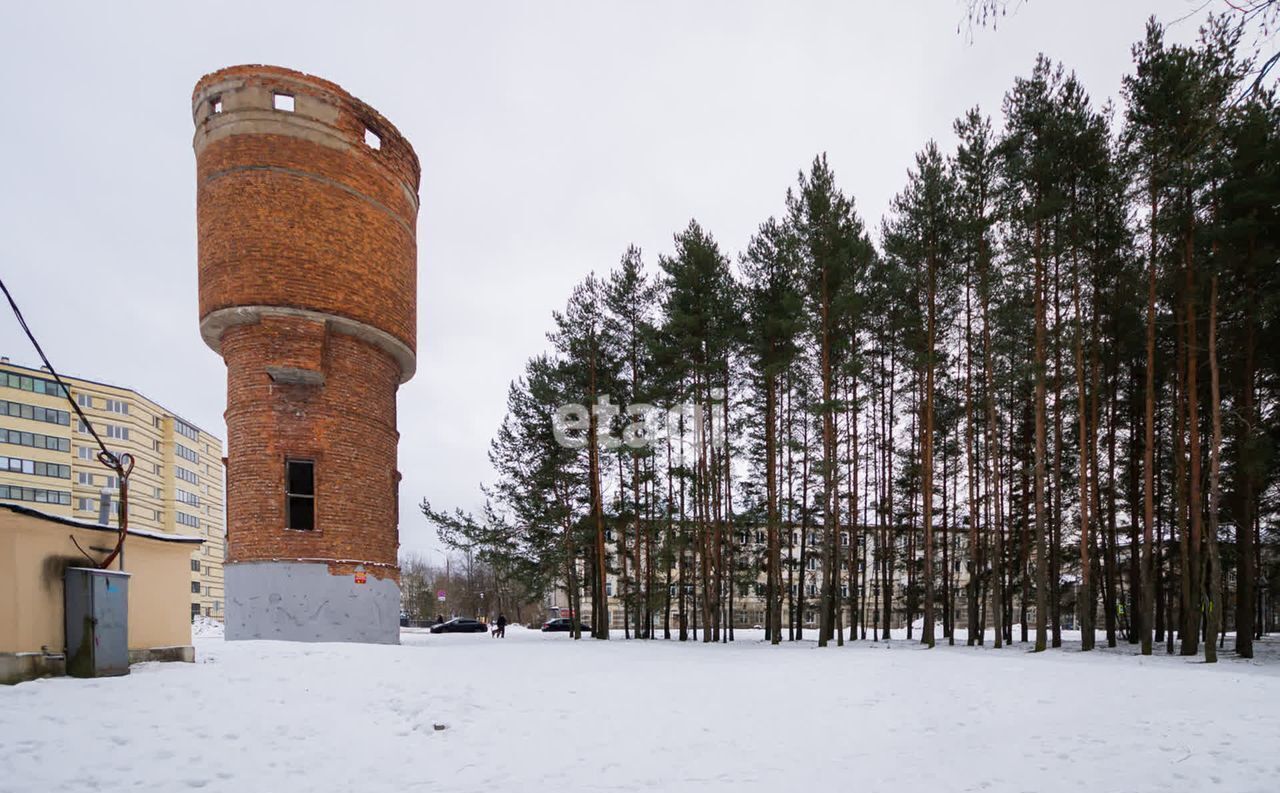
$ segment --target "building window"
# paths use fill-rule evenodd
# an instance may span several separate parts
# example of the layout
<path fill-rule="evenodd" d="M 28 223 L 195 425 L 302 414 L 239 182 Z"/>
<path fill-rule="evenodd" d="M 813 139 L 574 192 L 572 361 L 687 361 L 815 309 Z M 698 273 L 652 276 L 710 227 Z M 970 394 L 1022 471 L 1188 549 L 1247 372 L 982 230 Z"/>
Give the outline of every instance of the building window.
<path fill-rule="evenodd" d="M 9 387 L 39 394 L 47 394 L 66 398 L 66 392 L 62 386 L 55 381 L 42 378 L 20 375 L 12 372 L 7 374 L 0 372 L 0 387 L 5 385 Z"/>
<path fill-rule="evenodd" d="M 192 516 L 179 511 L 178 510 L 175 514 L 176 523 L 198 529 L 200 526 L 200 522 L 198 517 Z"/>
<path fill-rule="evenodd" d="M 300 530 L 313 530 L 315 526 L 315 511 L 314 460 L 286 460 L 286 528 Z"/>
<path fill-rule="evenodd" d="M 180 434 L 194 441 L 198 441 L 199 437 L 199 431 L 193 427 L 180 420 L 174 420 L 174 429 Z"/>
<path fill-rule="evenodd" d="M 125 415 L 129 414 L 129 406 L 127 402 L 109 398 L 105 400 L 105 409 L 109 412 Z"/>
<path fill-rule="evenodd" d="M 71 447 L 69 439 L 22 431 L 0 428 L 0 443 L 5 443 L 64 452 L 69 452 Z"/>
<path fill-rule="evenodd" d="M 201 607 L 199 603 L 191 603 L 191 613 L 192 617 L 201 616 Z"/>
<path fill-rule="evenodd" d="M 201 570 L 201 564 L 199 560 L 194 559 L 190 561 L 191 571 L 199 573 Z"/>
<path fill-rule="evenodd" d="M 197 581 L 191 581 L 191 592 L 195 594 L 201 594 L 201 584 Z"/>
<path fill-rule="evenodd" d="M 67 479 L 71 478 L 70 466 L 63 464 L 38 461 L 14 457 L 0 456 L 0 472 L 8 471 L 8 472 Z"/>
<path fill-rule="evenodd" d="M 182 444 L 175 443 L 175 452 L 178 456 L 191 462 L 199 463 L 199 458 L 198 453 L 191 449 L 182 445 Z"/>
<path fill-rule="evenodd" d="M 0 500 L 24 501 L 38 503 L 71 506 L 71 494 L 67 492 L 11 485 L 0 484 Z"/>
<path fill-rule="evenodd" d="M 91 408 L 93 407 L 92 395 L 81 393 L 77 395 L 77 403 L 80 407 Z"/>
<path fill-rule="evenodd" d="M 0 400 L 0 415 L 7 415 L 11 417 L 67 426 L 70 424 L 70 416 L 69 412 L 56 409 L 9 401 Z"/>

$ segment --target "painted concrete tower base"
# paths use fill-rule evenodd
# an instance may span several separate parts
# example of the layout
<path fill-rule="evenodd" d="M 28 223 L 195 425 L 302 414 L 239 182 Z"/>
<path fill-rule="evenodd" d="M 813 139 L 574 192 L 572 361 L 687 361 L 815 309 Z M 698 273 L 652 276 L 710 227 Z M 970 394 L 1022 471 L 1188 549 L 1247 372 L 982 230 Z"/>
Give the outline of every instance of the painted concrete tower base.
<path fill-rule="evenodd" d="M 368 578 L 365 584 L 356 583 L 358 576 L 332 576 L 324 565 L 294 562 L 244 562 L 225 566 L 227 595 L 225 636 L 227 640 L 249 639 L 268 639 L 298 641 L 345 641 L 391 644 L 399 642 L 400 589 L 394 581 Z"/>
<path fill-rule="evenodd" d="M 225 568 L 226 638 L 396 643 L 399 633 L 398 508 L 396 393 L 416 368 L 416 226 L 420 169 L 412 147 L 383 115 L 329 81 L 276 66 L 235 66 L 205 76 L 197 83 L 192 100 L 195 134 L 201 335 L 227 365 L 227 559 Z"/>

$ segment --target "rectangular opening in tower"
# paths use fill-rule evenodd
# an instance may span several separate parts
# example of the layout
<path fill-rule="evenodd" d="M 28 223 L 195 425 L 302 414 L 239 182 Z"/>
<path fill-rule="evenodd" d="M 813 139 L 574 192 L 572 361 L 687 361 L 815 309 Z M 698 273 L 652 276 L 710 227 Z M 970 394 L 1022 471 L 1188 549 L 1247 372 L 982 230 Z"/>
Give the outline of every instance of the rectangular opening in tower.
<path fill-rule="evenodd" d="M 313 530 L 315 526 L 315 509 L 314 460 L 290 459 L 286 461 L 286 528 L 298 530 Z"/>
<path fill-rule="evenodd" d="M 292 95 L 281 93 L 276 93 L 273 95 L 274 109 L 282 111 L 293 112 L 295 108 L 295 100 Z"/>
<path fill-rule="evenodd" d="M 364 136 L 365 142 L 371 149 L 379 150 L 381 146 L 381 140 L 379 135 L 371 129 L 367 128 L 366 127 Z"/>

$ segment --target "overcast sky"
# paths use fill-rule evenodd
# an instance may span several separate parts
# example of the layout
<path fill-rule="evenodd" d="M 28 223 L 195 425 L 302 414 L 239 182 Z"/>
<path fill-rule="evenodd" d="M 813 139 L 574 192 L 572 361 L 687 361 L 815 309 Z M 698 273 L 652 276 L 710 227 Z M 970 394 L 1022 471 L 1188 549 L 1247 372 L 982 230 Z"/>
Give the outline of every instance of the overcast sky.
<path fill-rule="evenodd" d="M 56 367 L 67 373 L 130 386 L 225 439 L 225 369 L 198 336 L 194 161 L 190 93 L 200 75 L 234 63 L 276 63 L 334 80 L 390 118 L 417 149 L 423 169 L 419 223 L 418 371 L 399 392 L 402 548 L 438 553 L 438 543 L 415 507 L 425 495 L 438 507 L 478 507 L 478 484 L 490 477 L 486 446 L 502 418 L 507 385 L 529 357 L 545 348 L 551 313 L 586 272 L 609 270 L 631 242 L 641 246 L 650 267 L 690 218 L 697 218 L 734 257 L 760 222 L 780 210 L 785 190 L 817 153 L 826 151 L 837 178 L 873 231 L 918 151 L 930 137 L 952 148 L 951 120 L 975 104 L 996 115 L 1003 94 L 1041 51 L 1076 71 L 1098 106 L 1117 92 L 1149 13 L 1168 23 L 1199 7 L 1204 0 L 1028 0 L 991 30 L 957 34 L 963 11 L 958 0 L 891 2 L 406 3 L 393 6 L 312 1 L 285 8 L 276 3 L 61 4 L 27 2 L 0 10 L 0 270 Z M 0 353 L 28 366 L 39 362 L 6 311 L 0 318 Z M 1170 39 L 1191 40 L 1202 14 L 1171 28 Z"/>

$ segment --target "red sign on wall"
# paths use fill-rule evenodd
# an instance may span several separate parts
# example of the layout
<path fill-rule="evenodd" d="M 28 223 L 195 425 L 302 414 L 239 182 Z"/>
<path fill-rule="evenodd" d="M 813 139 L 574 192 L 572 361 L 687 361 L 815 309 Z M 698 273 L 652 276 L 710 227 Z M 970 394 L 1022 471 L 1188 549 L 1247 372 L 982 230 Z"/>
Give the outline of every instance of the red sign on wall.
<path fill-rule="evenodd" d="M 354 572 L 354 584 L 365 585 L 367 580 L 366 574 L 362 566 L 356 568 Z"/>

